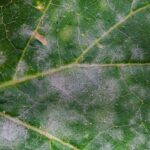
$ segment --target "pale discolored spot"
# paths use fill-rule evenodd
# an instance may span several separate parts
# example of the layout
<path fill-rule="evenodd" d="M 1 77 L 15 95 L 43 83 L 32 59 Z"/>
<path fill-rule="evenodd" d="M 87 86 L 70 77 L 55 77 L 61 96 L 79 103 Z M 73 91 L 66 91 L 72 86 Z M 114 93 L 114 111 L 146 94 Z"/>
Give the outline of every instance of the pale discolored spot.
<path fill-rule="evenodd" d="M 18 66 L 18 71 L 17 78 L 23 77 L 25 73 L 26 72 L 28 67 L 25 61 L 21 61 Z"/>
<path fill-rule="evenodd" d="M 67 25 L 67 26 L 64 27 L 60 33 L 60 37 L 62 41 L 68 41 L 71 37 L 73 30 L 73 28 L 72 27 Z"/>
<path fill-rule="evenodd" d="M 3 52 L 0 52 L 0 66 L 4 64 L 6 60 L 6 56 L 4 56 Z"/>
<path fill-rule="evenodd" d="M 24 141 L 27 137 L 27 130 L 22 127 L 23 126 L 15 125 L 17 124 L 10 122 L 12 121 L 4 120 L 0 122 L 0 146 L 1 148 L 7 145 L 7 147 L 11 147 L 15 146 L 19 144 Z"/>
<path fill-rule="evenodd" d="M 142 60 L 144 56 L 143 49 L 138 47 L 134 47 L 136 48 L 132 48 L 131 53 L 132 53 L 131 58 L 135 60 L 140 60 L 138 59 Z"/>

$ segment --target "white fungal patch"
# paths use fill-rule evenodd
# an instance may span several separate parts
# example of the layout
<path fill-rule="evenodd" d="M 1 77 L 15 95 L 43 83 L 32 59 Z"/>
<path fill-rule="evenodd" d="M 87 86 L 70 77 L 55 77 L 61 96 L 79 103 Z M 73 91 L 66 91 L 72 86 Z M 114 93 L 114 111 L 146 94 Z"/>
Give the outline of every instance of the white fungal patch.
<path fill-rule="evenodd" d="M 125 14 L 122 14 L 120 13 L 116 15 L 116 22 L 120 22 L 121 21 L 125 18 Z"/>
<path fill-rule="evenodd" d="M 131 10 L 135 9 L 141 1 L 139 0 L 133 0 L 131 4 Z"/>
<path fill-rule="evenodd" d="M 31 35 L 32 33 L 31 27 L 29 25 L 25 24 L 23 24 L 18 32 L 22 37 L 27 37 Z M 17 33 L 17 35 L 18 35 L 18 34 Z"/>
<path fill-rule="evenodd" d="M 107 143 L 103 144 L 103 145 L 101 149 L 102 150 L 112 150 L 113 148 L 112 144 L 110 143 Z"/>
<path fill-rule="evenodd" d="M 131 133 L 132 131 L 135 135 L 134 138 L 130 141 L 129 146 L 129 148 L 135 150 L 133 149 L 138 149 L 140 145 L 141 146 L 143 144 L 145 144 L 146 140 L 146 136 L 142 133 L 139 131 L 134 130 L 136 129 L 131 128 Z"/>
<path fill-rule="evenodd" d="M 3 52 L 0 52 L 0 66 L 4 64 L 6 61 L 6 57 Z"/>
<path fill-rule="evenodd" d="M 50 144 L 49 146 L 48 142 L 44 143 L 46 144 L 43 144 L 34 150 L 52 150 L 50 148 Z"/>
<path fill-rule="evenodd" d="M 142 48 L 136 47 L 131 49 L 131 55 L 132 53 L 131 58 L 131 59 L 136 60 L 143 60 L 144 56 L 144 53 Z"/>
<path fill-rule="evenodd" d="M 42 120 L 43 118 L 42 125 L 48 132 L 49 130 L 52 134 L 62 138 L 67 137 L 67 138 L 71 137 L 77 140 L 78 138 L 79 136 L 81 139 L 82 135 L 78 136 L 81 133 L 76 133 L 72 130 L 71 125 L 72 124 L 79 122 L 83 124 L 87 124 L 88 122 L 84 116 L 73 110 L 68 109 L 60 105 L 53 105 L 49 106 L 43 115 Z M 77 134 L 78 137 L 76 137 Z"/>
<path fill-rule="evenodd" d="M 150 22 L 150 14 L 148 14 L 150 13 L 146 14 L 146 19 L 148 20 L 145 20 Z"/>
<path fill-rule="evenodd" d="M 104 110 L 103 108 L 103 110 L 98 112 L 99 111 L 95 111 L 93 115 L 94 116 L 93 120 L 94 119 L 96 123 L 96 129 L 100 131 L 103 131 L 107 129 L 111 126 L 112 126 L 115 119 L 116 119 L 116 115 L 114 109 L 109 106 L 109 112 L 108 110 Z M 105 107 L 107 107 L 106 104 Z"/>
<path fill-rule="evenodd" d="M 150 90 L 145 87 L 143 87 L 139 85 L 133 85 L 135 86 L 130 86 L 129 89 L 131 91 L 137 96 L 140 98 L 138 99 L 143 99 L 147 94 L 148 96 L 148 90 Z"/>
<path fill-rule="evenodd" d="M 62 6 L 63 6 L 66 12 L 71 12 L 76 10 L 77 6 L 77 1 L 75 0 L 68 0 L 66 1 L 62 1 L 61 7 Z"/>
<path fill-rule="evenodd" d="M 109 134 L 113 139 L 118 141 L 119 139 L 119 141 L 122 140 L 123 140 L 123 134 L 124 134 L 122 130 L 120 129 L 115 129 L 111 130 L 108 132 Z"/>
<path fill-rule="evenodd" d="M 109 80 L 105 80 L 104 84 L 99 87 L 101 89 L 102 93 L 105 97 L 104 99 L 109 102 L 111 101 L 111 102 L 117 98 L 120 94 L 120 88 L 118 82 L 118 80 L 116 79 L 107 79 Z"/>
<path fill-rule="evenodd" d="M 37 44 L 36 49 L 36 51 L 33 57 L 33 61 L 34 61 L 36 65 L 37 63 L 38 69 L 39 70 L 44 70 L 52 68 L 51 67 L 51 66 L 50 62 L 46 60 L 49 56 L 51 52 L 51 47 L 50 49 L 41 47 L 40 45 L 38 46 Z M 50 47 L 49 43 L 48 46 Z"/>
<path fill-rule="evenodd" d="M 58 75 L 58 74 L 50 78 L 51 85 L 57 90 L 61 92 L 62 95 L 67 97 L 69 98 L 76 97 L 79 93 L 81 94 L 85 92 L 86 92 L 87 88 L 87 84 L 90 83 L 94 85 L 96 85 L 98 81 L 98 77 L 96 73 L 97 72 L 99 72 L 95 70 L 97 69 L 90 69 L 90 71 L 89 71 L 85 69 L 82 73 L 80 69 L 78 70 L 75 69 L 73 73 L 66 75 L 62 75 L 64 74 Z"/>
<path fill-rule="evenodd" d="M 57 90 L 61 92 L 61 94 L 66 95 L 64 96 L 69 96 L 70 97 L 71 92 L 71 88 L 70 90 L 68 89 L 67 89 L 66 85 L 67 81 L 66 83 L 66 78 L 62 75 L 56 75 L 52 77 L 50 81 L 51 81 L 51 85 Z"/>
<path fill-rule="evenodd" d="M 0 146 L 1 148 L 6 146 L 10 148 L 14 146 L 16 146 L 21 143 L 22 143 L 26 142 L 24 141 L 27 137 L 27 130 L 21 126 L 15 124 L 10 121 L 6 120 L 1 121 L 3 120 L 1 120 L 0 125 Z"/>
<path fill-rule="evenodd" d="M 112 52 L 111 50 L 112 61 L 111 59 L 112 63 L 114 61 L 120 61 L 124 59 L 125 57 L 124 51 L 122 47 L 123 46 L 118 46 L 114 48 Z"/>
<path fill-rule="evenodd" d="M 18 73 L 17 74 L 17 78 L 23 77 L 28 68 L 28 67 L 25 61 L 21 61 L 18 66 L 18 71 L 17 69 Z"/>
<path fill-rule="evenodd" d="M 107 4 L 110 9 L 110 10 L 114 11 L 115 10 L 115 6 L 111 0 L 106 0 Z"/>

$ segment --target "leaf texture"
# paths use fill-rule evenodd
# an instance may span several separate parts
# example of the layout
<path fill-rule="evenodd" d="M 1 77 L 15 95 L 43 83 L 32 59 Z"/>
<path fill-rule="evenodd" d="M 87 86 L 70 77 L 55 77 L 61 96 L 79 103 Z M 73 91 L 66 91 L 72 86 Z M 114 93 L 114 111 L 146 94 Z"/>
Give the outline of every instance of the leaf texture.
<path fill-rule="evenodd" d="M 150 78 L 150 16 L 150 0 L 81 0 L 77 1 L 73 0 L 6 0 L 8 1 L 1 0 L 0 5 L 0 149 L 5 150 L 67 150 L 135 150 L 146 150 L 150 149 Z"/>

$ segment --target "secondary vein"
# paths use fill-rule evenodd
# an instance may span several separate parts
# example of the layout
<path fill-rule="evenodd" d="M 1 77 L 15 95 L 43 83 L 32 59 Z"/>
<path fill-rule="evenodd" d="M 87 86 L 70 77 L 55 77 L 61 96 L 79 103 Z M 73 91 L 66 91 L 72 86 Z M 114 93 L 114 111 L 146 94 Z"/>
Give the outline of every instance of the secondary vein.
<path fill-rule="evenodd" d="M 13 79 L 15 79 L 17 75 L 19 68 L 19 66 L 24 57 L 26 51 L 30 43 L 34 37 L 38 30 L 41 24 L 41 23 L 45 16 L 51 4 L 51 1 L 53 0 L 50 0 L 48 4 L 43 13 L 43 14 L 40 19 L 35 29 L 31 35 L 31 36 L 28 41 L 24 49 L 23 50 L 23 51 L 17 65 L 15 72 L 13 76 Z"/>
<path fill-rule="evenodd" d="M 93 41 L 92 44 L 91 44 L 82 52 L 78 58 L 76 58 L 75 62 L 78 63 L 82 60 L 85 55 L 96 45 L 105 37 L 108 35 L 120 26 L 130 18 L 137 14 L 138 13 L 148 8 L 149 6 L 150 8 L 150 3 L 146 5 L 145 6 L 138 9 L 134 11 L 132 11 L 122 20 L 111 27 L 108 31 L 104 32 L 104 34 L 100 37 Z"/>
<path fill-rule="evenodd" d="M 24 127 L 37 133 L 45 137 L 50 140 L 54 140 L 62 144 L 63 145 L 68 147 L 74 150 L 78 150 L 79 149 L 69 143 L 65 142 L 58 138 L 50 134 L 46 131 L 38 128 L 27 123 L 18 119 L 18 118 L 11 117 L 11 116 L 3 112 L 0 112 L 0 116 L 1 116 L 15 123 Z"/>
<path fill-rule="evenodd" d="M 135 67 L 146 66 L 150 66 L 150 63 L 142 63 L 144 64 L 139 63 L 135 63 L 119 64 L 74 64 L 76 63 L 73 64 L 65 65 L 58 68 L 52 69 L 50 69 L 46 71 L 41 72 L 31 75 L 29 75 L 25 77 L 18 79 L 16 79 L 4 82 L 5 83 L 0 84 L 0 89 L 3 89 L 13 86 L 20 84 L 26 81 L 28 81 L 39 78 L 39 77 L 43 77 L 48 75 L 52 75 L 61 71 L 63 71 L 67 69 L 76 68 L 74 67 L 79 68 L 84 68 L 99 67 L 128 67 L 130 66 Z"/>

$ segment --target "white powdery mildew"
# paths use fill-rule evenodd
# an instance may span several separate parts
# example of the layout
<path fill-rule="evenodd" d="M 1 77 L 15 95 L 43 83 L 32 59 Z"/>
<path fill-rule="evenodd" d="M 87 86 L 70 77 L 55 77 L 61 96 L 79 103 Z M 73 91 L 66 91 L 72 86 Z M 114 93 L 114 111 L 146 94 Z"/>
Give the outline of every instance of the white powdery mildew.
<path fill-rule="evenodd" d="M 110 10 L 114 11 L 115 10 L 115 6 L 111 0 L 106 0 L 107 4 L 110 9 Z"/>
<path fill-rule="evenodd" d="M 102 85 L 98 88 L 102 89 L 102 93 L 105 97 L 104 98 L 105 100 L 111 102 L 115 100 L 120 94 L 120 89 L 119 84 L 117 79 L 109 79 L 105 80 L 103 85 Z"/>
<path fill-rule="evenodd" d="M 112 144 L 110 143 L 107 143 L 103 144 L 103 146 L 99 149 L 104 150 L 112 150 L 113 148 Z"/>
<path fill-rule="evenodd" d="M 18 38 L 18 35 L 21 39 L 25 40 L 24 39 L 29 37 L 30 35 L 31 37 L 32 31 L 32 30 L 30 26 L 26 24 L 22 24 L 24 25 L 21 25 L 20 29 L 18 31 L 14 32 L 12 37 L 13 39 Z"/>
<path fill-rule="evenodd" d="M 6 57 L 3 52 L 0 52 L 0 66 L 4 64 L 6 61 Z"/>
<path fill-rule="evenodd" d="M 55 135 L 62 138 L 66 137 L 69 138 L 69 137 L 73 138 L 77 141 L 80 141 L 80 138 L 82 138 L 82 135 L 80 135 L 80 132 L 76 132 L 72 130 L 71 125 L 75 123 L 75 124 L 81 122 L 79 123 L 85 124 L 85 125 L 89 123 L 84 116 L 73 110 L 68 109 L 63 107 L 63 106 L 56 105 L 53 105 L 49 106 L 43 115 L 42 120 L 43 118 L 42 124 L 47 130 L 48 131 L 54 135 Z"/>
<path fill-rule="evenodd" d="M 150 95 L 148 91 L 149 91 L 149 89 L 145 87 L 143 87 L 139 85 L 132 85 L 134 86 L 130 86 L 129 89 L 131 91 L 140 99 L 143 100 L 144 97 L 148 97 L 148 95 Z"/>
<path fill-rule="evenodd" d="M 20 36 L 21 34 L 21 37 L 27 37 L 31 35 L 32 33 L 31 27 L 29 25 L 25 24 L 23 24 L 19 30 L 18 32 Z"/>
<path fill-rule="evenodd" d="M 131 49 L 131 55 L 132 53 L 131 58 L 131 59 L 136 60 L 143 60 L 144 56 L 144 52 L 142 48 L 136 47 Z"/>
<path fill-rule="evenodd" d="M 129 129 L 132 130 L 130 131 L 134 133 L 134 138 L 130 141 L 128 145 L 130 149 L 134 150 L 139 148 L 139 146 L 142 146 L 140 145 L 145 144 L 146 140 L 146 136 L 142 133 L 139 131 L 137 131 L 133 128 Z"/>
<path fill-rule="evenodd" d="M 67 84 L 66 80 L 68 79 L 64 76 L 62 75 L 58 75 L 58 74 L 54 76 L 50 79 L 50 81 L 52 86 L 57 90 L 61 92 L 61 94 L 66 95 L 64 96 L 69 96 L 70 98 L 71 90 L 73 89 L 68 89 L 66 85 Z M 69 80 L 68 81 L 69 83 Z"/>
<path fill-rule="evenodd" d="M 36 46 L 36 52 L 32 59 L 33 59 L 33 60 L 36 64 L 38 68 L 39 72 L 41 70 L 45 70 L 50 68 L 51 66 L 50 62 L 46 60 L 49 56 L 51 52 L 50 44 L 48 44 L 48 47 L 50 48 L 43 48 L 39 46 Z"/>
<path fill-rule="evenodd" d="M 104 109 L 101 111 L 95 111 L 95 113 L 93 113 L 94 118 L 93 119 L 95 120 L 96 124 L 96 128 L 98 131 L 102 131 L 102 132 L 107 129 L 111 126 L 113 125 L 113 123 L 116 119 L 116 114 L 114 110 L 112 109 L 114 108 L 108 107 L 109 110 L 104 110 Z M 106 105 L 105 107 L 107 107 Z"/>
<path fill-rule="evenodd" d="M 10 147 L 17 146 L 19 144 L 24 142 L 24 141 L 27 137 L 27 130 L 21 126 L 15 124 L 8 120 L 1 120 L 0 125 L 0 145 L 1 149 L 3 147 L 7 147 L 5 146 L 12 148 Z"/>
<path fill-rule="evenodd" d="M 113 49 L 113 51 L 111 51 L 111 55 L 109 55 L 113 58 L 111 60 L 112 62 L 116 61 L 120 61 L 124 59 L 125 57 L 124 51 L 121 45 L 118 46 Z M 111 47 L 110 48 L 111 50 Z"/>
<path fill-rule="evenodd" d="M 120 129 L 112 129 L 114 130 L 110 130 L 108 133 L 113 139 L 118 141 L 119 140 L 120 141 L 121 139 L 122 141 L 124 137 L 123 136 L 124 134 L 122 130 Z"/>
<path fill-rule="evenodd" d="M 103 72 L 103 70 L 96 67 L 92 67 L 94 68 L 84 69 L 82 69 L 83 75 L 84 80 L 86 76 L 86 80 L 91 81 L 92 84 L 97 85 L 99 84 L 101 78 L 99 77 Z M 86 81 L 85 82 L 86 84 Z"/>
<path fill-rule="evenodd" d="M 77 3 L 76 0 L 68 0 L 66 1 L 62 1 L 62 4 L 61 4 L 64 8 L 66 12 L 70 12 L 75 11 L 77 7 Z"/>
<path fill-rule="evenodd" d="M 123 14 L 120 13 L 116 15 L 116 22 L 120 22 L 121 21 L 125 18 L 125 14 L 121 13 Z"/>
<path fill-rule="evenodd" d="M 50 148 L 50 146 L 47 141 L 45 144 L 43 144 L 37 148 L 33 150 L 53 150 L 51 149 Z"/>
<path fill-rule="evenodd" d="M 17 76 L 17 78 L 22 77 L 23 77 L 24 73 L 27 71 L 28 67 L 25 61 L 21 61 L 18 66 L 18 70 L 16 71 L 18 71 Z"/>
<path fill-rule="evenodd" d="M 93 72 L 91 74 L 87 71 L 84 70 L 84 74 L 79 68 L 79 70 L 75 69 L 74 71 L 73 69 L 73 72 L 67 75 L 68 74 L 58 74 L 54 76 L 53 75 L 50 79 L 51 84 L 56 90 L 60 91 L 63 96 L 67 96 L 68 98 L 75 97 L 80 93 L 84 92 L 86 89 L 87 84 L 89 81 L 96 84 L 96 70 L 95 72 L 93 68 L 91 71 Z"/>
<path fill-rule="evenodd" d="M 146 21 L 149 21 L 150 23 L 150 14 L 148 14 L 150 13 L 146 14 Z"/>

